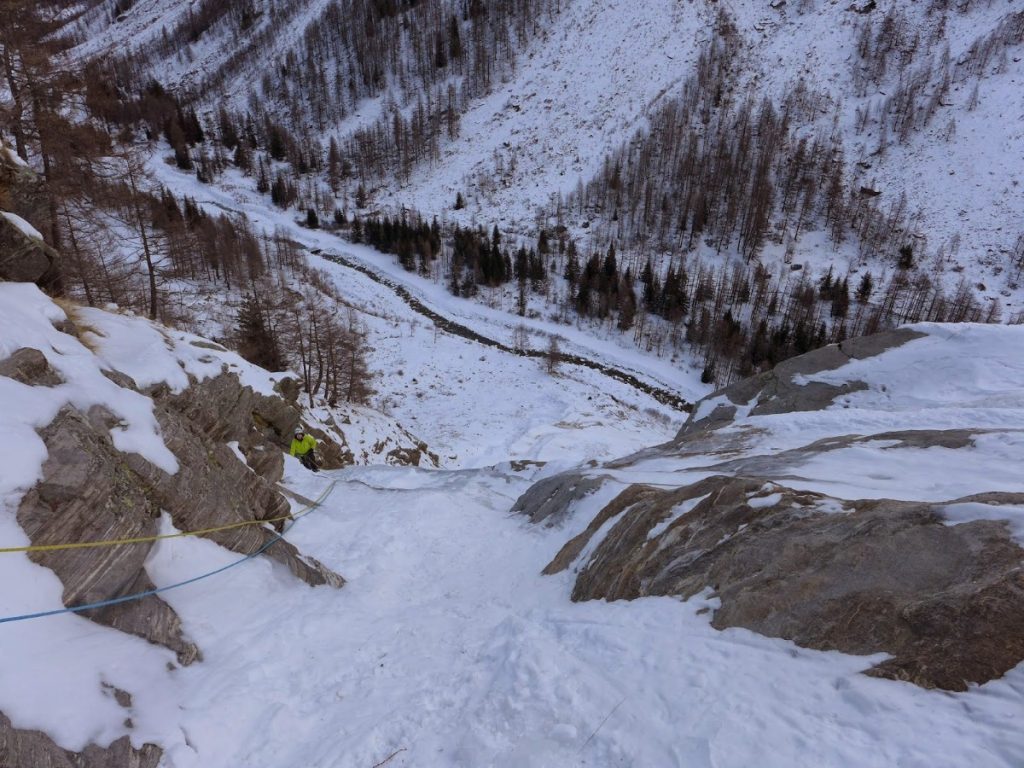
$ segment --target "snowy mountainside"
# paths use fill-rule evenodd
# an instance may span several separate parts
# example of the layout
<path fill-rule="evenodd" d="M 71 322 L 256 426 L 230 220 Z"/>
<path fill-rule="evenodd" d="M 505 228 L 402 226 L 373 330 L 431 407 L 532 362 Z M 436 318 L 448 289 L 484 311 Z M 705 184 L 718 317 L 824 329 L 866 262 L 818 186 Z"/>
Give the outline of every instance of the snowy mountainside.
<path fill-rule="evenodd" d="M 978 252 L 1006 252 L 1014 243 L 1024 207 L 1021 158 L 1024 68 L 1019 40 L 983 71 L 976 104 L 968 111 L 972 81 L 958 82 L 957 65 L 969 63 L 972 47 L 1017 10 L 1011 2 L 967 3 L 965 12 L 935 11 L 926 3 L 893 5 L 906 24 L 910 60 L 937 58 L 947 44 L 954 67 L 954 84 L 939 117 L 890 152 L 877 153 L 877 127 L 863 135 L 855 129 L 856 111 L 877 104 L 898 84 L 898 72 L 883 78 L 875 91 L 859 96 L 853 80 L 859 65 L 856 38 L 861 25 L 879 22 L 889 8 L 881 6 L 866 17 L 836 3 L 800 3 L 775 7 L 751 0 L 729 4 L 728 11 L 743 45 L 735 89 L 777 101 L 799 82 L 824 93 L 828 107 L 817 120 L 797 126 L 801 131 L 838 130 L 846 145 L 851 185 L 879 186 L 887 204 L 907 193 L 911 210 L 923 209 L 918 229 L 937 245 L 957 233 Z M 487 223 L 517 219 L 526 228 L 539 207 L 597 174 L 610 151 L 644 126 L 647 115 L 690 74 L 701 45 L 709 39 L 717 8 L 703 3 L 642 3 L 573 2 L 545 39 L 531 46 L 515 79 L 463 116 L 464 135 L 448 150 L 443 169 L 423 168 L 408 186 L 391 191 L 386 200 L 434 212 L 464 186 L 476 192 L 469 195 L 470 213 Z M 960 127 L 945 139 L 950 119 Z"/>
<path fill-rule="evenodd" d="M 990 296 L 1009 288 L 1016 309 L 1015 269 L 1009 264 L 1024 211 L 1021 158 L 1022 66 L 1019 13 L 1012 2 L 920 3 L 860 7 L 821 2 L 774 4 L 747 0 L 729 4 L 727 11 L 742 45 L 734 63 L 734 91 L 779 100 L 799 83 L 823 97 L 820 115 L 799 117 L 793 127 L 801 133 L 832 132 L 843 140 L 849 187 L 878 189 L 883 207 L 895 206 L 906 192 L 908 211 L 920 213 L 912 232 L 926 241 L 931 256 L 942 246 L 950 269 L 976 276 Z M 648 116 L 690 76 L 702 46 L 710 39 L 719 7 L 705 2 L 628 4 L 613 0 L 573 0 L 548 19 L 516 56 L 514 69 L 488 93 L 465 102 L 459 137 L 442 142 L 440 158 L 418 164 L 408 179 L 381 183 L 375 201 L 396 210 L 402 207 L 532 233 L 538 211 L 597 175 L 610 152 L 645 126 Z M 247 63 L 218 97 L 203 105 L 210 119 L 225 95 L 244 109 L 244 95 L 288 45 L 297 46 L 312 16 L 326 12 L 326 3 L 280 3 L 258 17 L 253 35 L 277 12 L 282 19 L 257 59 L 245 51 L 246 33 L 223 19 L 175 62 L 159 55 L 152 66 L 169 85 L 187 87 L 193 72 L 215 73 L 234 53 Z M 162 0 L 141 0 L 120 21 L 94 33 L 81 50 L 87 55 L 115 44 L 139 47 L 184 6 Z M 922 125 L 897 139 L 879 111 L 896 109 L 886 100 L 928 68 L 930 74 L 917 87 L 913 113 L 927 109 L 922 101 L 938 96 Z M 376 121 L 383 112 L 367 100 L 339 125 L 321 125 L 321 135 L 344 135 Z M 817 253 L 812 240 L 796 257 L 815 263 L 836 258 Z M 462 213 L 449 210 L 457 192 L 465 193 L 468 206 Z M 942 87 L 942 62 L 948 62 L 948 85 Z M 302 87 L 294 92 L 302 114 Z"/>
<path fill-rule="evenodd" d="M 777 104 L 798 85 L 821 97 L 818 114 L 794 116 L 792 126 L 798 136 L 830 135 L 845 146 L 846 184 L 855 196 L 862 187 L 879 193 L 879 208 L 890 211 L 903 203 L 910 218 L 908 237 L 919 254 L 922 270 L 950 287 L 966 275 L 984 299 L 997 299 L 1008 316 L 1020 310 L 1018 237 L 1024 214 L 1024 167 L 1021 162 L 1024 69 L 1020 31 L 1024 20 L 1010 3 L 968 4 L 966 13 L 929 12 L 924 3 L 892 5 L 902 26 L 908 64 L 905 72 L 889 61 L 889 72 L 860 94 L 859 71 L 872 65 L 859 62 L 858 38 L 865 27 L 876 34 L 886 23 L 882 6 L 865 17 L 835 3 L 787 5 L 774 9 L 763 3 L 730 3 L 729 13 L 739 39 L 739 53 L 731 63 L 734 98 L 773 99 Z M 463 116 L 463 135 L 449 147 L 443 169 L 421 168 L 409 184 L 385 190 L 382 200 L 395 208 L 405 205 L 435 213 L 460 190 L 468 190 L 466 212 L 446 212 L 449 218 L 510 225 L 524 234 L 531 233 L 541 209 L 546 217 L 555 213 L 552 199 L 595 177 L 609 161 L 612 150 L 642 134 L 649 116 L 680 90 L 715 22 L 710 5 L 648 2 L 638 7 L 602 2 L 573 4 L 549 37 L 554 43 L 535 44 L 515 79 Z M 837 248 L 822 243 L 811 233 L 795 241 L 792 254 L 769 243 L 761 257 L 769 269 L 788 269 L 788 261 L 810 266 L 816 276 L 833 264 L 842 271 L 892 272 L 892 262 L 875 254 L 857 254 L 850 244 Z M 935 65 L 936 72 L 916 96 L 940 99 L 937 114 L 899 140 L 881 124 L 890 120 L 887 98 L 917 71 Z M 560 221 L 585 243 L 591 233 L 615 233 L 611 212 L 574 211 L 570 206 Z M 1014 30 L 1009 46 L 971 76 L 980 45 L 1008 23 Z M 937 96 L 942 78 L 938 62 L 945 55 L 950 63 L 948 92 Z M 915 116 L 926 108 L 916 103 L 909 107 Z M 641 249 L 656 254 L 658 245 Z"/>
<path fill-rule="evenodd" d="M 669 597 L 571 602 L 576 572 L 542 575 L 541 571 L 619 488 L 605 487 L 575 504 L 567 527 L 540 528 L 509 512 L 516 499 L 567 466 L 659 487 L 699 476 L 708 458 L 773 459 L 811 439 L 914 425 L 932 429 L 985 429 L 972 447 L 945 448 L 853 442 L 833 460 L 794 470 L 839 498 L 906 487 L 906 498 L 941 498 L 977 490 L 1020 491 L 1012 470 L 1019 462 L 1020 328 L 918 327 L 926 336 L 873 359 L 809 375 L 796 389 L 857 379 L 869 384 L 828 409 L 776 415 L 736 414 L 736 426 L 716 421 L 726 454 L 674 455 L 671 446 L 635 452 L 672 435 L 643 414 L 644 399 L 616 390 L 616 397 L 635 406 L 614 408 L 603 381 L 570 370 L 552 378 L 532 360 L 511 359 L 401 319 L 391 297 L 381 292 L 374 307 L 393 333 L 380 341 L 382 369 L 402 386 L 405 378 L 386 361 L 391 349 L 407 346 L 405 374 L 430 383 L 391 405 L 432 428 L 431 445 L 460 453 L 460 469 L 436 470 L 376 465 L 311 475 L 289 459 L 283 483 L 302 496 L 315 499 L 338 482 L 322 506 L 286 532 L 289 541 L 349 579 L 342 590 L 310 589 L 289 579 L 279 565 L 261 558 L 218 578 L 165 594 L 204 660 L 176 669 L 172 652 L 77 617 L 63 616 L 4 625 L 6 663 L 0 669 L 0 708 L 17 728 L 42 730 L 68 751 L 125 737 L 135 746 L 159 744 L 163 768 L 350 766 L 466 766 L 664 765 L 691 768 L 812 765 L 1016 768 L 1024 757 L 1018 719 L 1024 697 L 1020 667 L 995 680 L 954 695 L 861 674 L 887 657 L 816 651 L 745 629 L 715 629 L 722 600 L 704 591 L 684 602 Z M 175 539 L 159 542 L 145 564 L 157 587 L 228 565 L 233 556 L 206 540 Z M 3 615 L 59 604 L 60 585 L 22 555 L 1 555 L 7 584 L 24 585 L 3 593 Z M 105 355 L 136 359 L 123 329 L 113 328 Z M 964 517 L 1017 514 L 1017 509 L 980 504 L 951 511 Z M 696 424 L 719 418 L 720 394 L 694 414 Z M 1001 365 L 985 370 L 968 352 L 989 349 Z M 0 515 L 5 541 L 21 541 L 10 515 Z M 590 459 L 632 453 L 631 459 L 594 466 Z M 953 373 L 945 378 L 921 375 L 942 363 Z M 698 511 L 682 509 L 665 531 Z M 550 464 L 494 459 L 549 458 Z M 938 461 L 944 471 L 938 480 L 928 470 Z M 895 459 L 900 472 L 879 472 Z"/>
<path fill-rule="evenodd" d="M 461 296 L 621 340 L 722 385 L 817 346 L 907 322 L 1016 321 L 1022 317 L 1020 273 L 1024 260 L 1019 152 L 1020 68 L 1024 14 L 1004 1 L 841 6 L 816 2 L 712 4 L 520 1 L 523 7 L 422 3 L 410 9 L 388 3 L 199 5 L 175 24 L 162 46 L 147 38 L 146 14 L 178 7 L 155 0 L 135 4 L 105 32 L 99 23 L 77 54 L 95 55 L 123 37 L 134 54 L 120 69 L 132 73 L 120 96 L 137 102 L 107 116 L 144 129 L 152 171 L 175 192 L 222 200 L 228 211 L 280 208 L 289 224 L 305 222 L 398 256 L 405 267 Z M 252 48 L 271 17 L 279 20 L 272 42 Z M 144 84 L 155 72 L 177 91 L 173 96 Z M 246 185 L 271 201 L 260 206 L 238 191 Z M 208 77 L 197 93 L 185 70 Z M 180 38 L 188 55 L 165 50 Z M 338 21 L 345 8 L 360 22 Z M 197 188 L 173 167 L 199 179 Z"/>
<path fill-rule="evenodd" d="M 169 86 L 187 88 L 200 86 L 204 77 L 214 73 L 238 52 L 251 53 L 251 47 L 257 39 L 265 52 L 275 54 L 309 23 L 311 13 L 321 12 L 326 4 L 321 0 L 297 0 L 284 3 L 260 3 L 259 13 L 250 8 L 252 19 L 246 26 L 247 38 L 239 36 L 239 11 L 244 10 L 241 4 L 229 2 L 210 7 L 202 39 L 196 38 L 179 50 L 162 50 L 170 66 L 163 69 L 161 79 Z M 176 28 L 190 27 L 195 12 L 194 3 L 182 3 L 175 0 L 140 0 L 116 17 L 112 17 L 107 3 L 98 4 L 75 23 L 71 30 L 82 41 L 80 49 L 85 56 L 116 50 L 128 42 L 133 50 L 144 51 L 160 44 L 162 38 Z"/>
<path fill-rule="evenodd" d="M 1018 768 L 1024 763 L 1021 577 L 1022 340 L 1019 327 L 919 325 L 884 342 L 851 339 L 734 385 L 699 402 L 690 420 L 629 383 L 587 366 L 520 356 L 514 348 L 542 352 L 550 343 L 692 402 L 711 391 L 696 362 L 674 348 L 663 358 L 634 347 L 611 319 L 589 324 L 554 316 L 534 296 L 519 316 L 512 285 L 489 285 L 467 300 L 366 244 L 344 242 L 351 225 L 307 227 L 306 208 L 353 213 L 357 186 L 369 187 L 364 215 L 409 207 L 462 224 L 500 225 L 508 240 L 534 241 L 546 206 L 595 180 L 623 141 L 641 153 L 651 118 L 686 84 L 719 19 L 717 3 L 601 0 L 514 3 L 118 0 L 118 21 L 104 2 L 81 22 L 83 56 L 117 47 L 140 55 L 132 65 L 177 87 L 213 136 L 221 104 L 258 113 L 259 130 L 275 120 L 325 150 L 332 136 L 371 146 L 374 130 L 408 149 L 401 118 L 417 124 L 417 86 L 430 82 L 427 102 L 458 81 L 446 11 L 554 7 L 557 14 L 514 15 L 496 66 L 454 99 L 459 118 L 432 152 L 383 157 L 381 169 L 354 168 L 338 187 L 259 146 L 248 172 L 208 140 L 185 151 L 222 154 L 223 168 L 205 181 L 167 156 L 170 140 L 133 134 L 155 180 L 196 208 L 224 211 L 270 249 L 272 231 L 308 269 L 279 276 L 281 292 L 330 283 L 324 314 L 350 309 L 368 331 L 376 410 L 320 404 L 303 410 L 307 425 L 346 443 L 355 465 L 313 474 L 279 451 L 290 427 L 273 438 L 275 501 L 324 499 L 285 531 L 286 558 L 259 557 L 223 574 L 161 595 L 189 654 L 72 614 L 0 623 L 6 659 L 0 667 L 0 754 L 12 730 L 45 732 L 61 758 L 118 740 L 136 749 L 159 748 L 162 768 L 324 766 L 670 766 L 706 768 L 821 766 Z M 874 42 L 891 8 L 741 0 L 728 4 L 737 50 L 727 84 L 737 97 L 782 96 L 799 76 L 821 96 L 794 132 L 842 139 L 848 180 L 890 205 L 947 177 L 942 149 L 966 167 L 982 130 L 992 164 L 1019 144 L 1019 123 L 995 119 L 1019 104 L 1017 48 L 1000 40 L 990 61 L 971 48 L 1017 10 L 1011 2 L 906 3 L 882 66 L 860 73 L 857 47 L 867 18 Z M 60 465 L 82 451 L 46 451 L 49 421 L 68 403 L 113 442 L 112 465 L 138 452 L 167 474 L 176 468 L 155 403 L 172 399 L 215 425 L 193 465 L 238 463 L 232 494 L 267 469 L 239 440 L 223 441 L 205 393 L 188 402 L 189 375 L 210 386 L 225 369 L 269 393 L 280 381 L 217 345 L 126 313 L 60 308 L 32 287 L 0 283 L 0 432 L 14 435 L 0 462 L 0 548 L 34 540 L 15 512 L 26 496 L 42 510 L 59 495 Z M 980 175 L 955 248 L 946 210 L 958 197 L 949 186 L 906 207 L 927 209 L 913 225 L 932 248 L 943 246 L 943 280 L 981 281 L 1013 310 L 1012 259 L 1020 153 Z M 406 47 L 375 45 L 388 64 L 314 121 L 317 94 L 346 82 L 307 64 L 338 26 L 308 27 L 339 7 L 375 8 L 388 32 L 413 41 L 412 21 L 427 18 L 434 44 L 402 60 Z M 91 572 L 126 589 L 140 572 L 159 590 L 232 565 L 242 549 L 199 538 L 175 538 L 136 555 L 130 579 L 112 567 Z M 927 104 L 938 66 L 921 86 L 911 75 L 949 39 L 954 66 L 981 67 L 979 80 L 952 78 L 935 116 L 877 154 L 880 103 L 912 85 Z M 59 607 L 75 584 L 21 552 L 0 552 L 0 618 Z M 247 276 L 210 282 L 203 297 L 167 260 L 162 287 L 218 337 L 229 337 Z M 888 269 L 885 256 L 832 246 L 816 230 L 793 244 L 795 266 Z M 176 517 L 202 505 L 146 499 L 131 506 L 149 533 L 192 529 Z M 558 221 L 586 250 L 615 228 L 600 210 L 582 204 Z M 300 208 L 275 205 L 255 189 L 259 168 L 296 184 Z M 777 274 L 792 275 L 786 243 L 770 243 L 759 256 Z M 34 387 L 9 353 L 38 346 Z M 533 506 L 557 513 L 550 528 L 522 517 Z M 700 244 L 701 256 L 735 264 L 737 255 Z M 447 320 L 501 345 L 446 331 Z M 460 191 L 468 207 L 449 210 Z"/>

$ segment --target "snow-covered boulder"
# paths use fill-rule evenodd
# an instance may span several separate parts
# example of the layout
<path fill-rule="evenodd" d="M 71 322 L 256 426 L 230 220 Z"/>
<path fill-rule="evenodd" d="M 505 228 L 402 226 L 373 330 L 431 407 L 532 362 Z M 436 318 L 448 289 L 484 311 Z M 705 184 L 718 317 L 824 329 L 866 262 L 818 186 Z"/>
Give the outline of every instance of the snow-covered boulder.
<path fill-rule="evenodd" d="M 43 242 L 39 233 L 21 217 L 6 211 L 0 211 L 0 280 L 35 283 L 44 287 L 51 286 L 59 273 L 59 256 L 55 251 Z"/>
<path fill-rule="evenodd" d="M 36 283 L 45 289 L 59 292 L 61 283 L 61 268 L 59 254 L 43 242 L 42 234 L 24 218 L 41 215 L 45 209 L 40 180 L 14 152 L 0 141 L 0 280 L 5 280 Z"/>
<path fill-rule="evenodd" d="M 717 628 L 742 627 L 818 649 L 890 655 L 870 673 L 956 691 L 995 678 L 1024 661 L 1024 389 L 1024 331 L 1021 327 L 920 325 L 823 349 L 781 364 L 775 370 L 727 388 L 701 401 L 674 441 L 592 470 L 549 478 L 518 500 L 517 511 L 565 526 L 568 541 L 544 572 L 576 571 L 573 599 L 633 599 L 648 595 L 711 595 L 719 601 L 712 622 Z"/>

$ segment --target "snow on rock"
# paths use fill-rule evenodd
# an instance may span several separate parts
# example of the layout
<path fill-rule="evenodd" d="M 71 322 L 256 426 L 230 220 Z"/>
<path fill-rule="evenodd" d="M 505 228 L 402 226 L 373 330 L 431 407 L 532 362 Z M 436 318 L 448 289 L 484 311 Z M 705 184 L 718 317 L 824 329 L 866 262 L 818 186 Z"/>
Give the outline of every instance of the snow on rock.
<path fill-rule="evenodd" d="M 712 586 L 722 602 L 712 621 L 717 628 L 743 627 L 812 647 L 864 654 L 889 653 L 870 673 L 955 690 L 1001 677 L 1024 660 L 1020 511 L 1024 490 L 1019 469 L 1024 456 L 1024 333 L 1020 327 L 921 324 L 874 337 L 854 339 L 798 357 L 708 397 L 672 443 L 613 463 L 615 483 L 633 482 L 600 509 L 573 510 L 587 530 L 566 543 L 545 572 L 577 571 L 573 600 L 632 598 L 675 593 L 687 599 Z M 582 484 L 607 475 L 607 466 L 565 475 L 562 482 Z M 533 515 L 539 507 L 533 490 L 516 504 L 517 511 Z"/>
<path fill-rule="evenodd" d="M 112 541 L 156 535 L 160 510 L 166 510 L 180 530 L 189 531 L 273 518 L 279 527 L 292 508 L 273 485 L 281 476 L 265 478 L 269 464 L 260 457 L 281 450 L 259 431 L 256 415 L 264 414 L 263 425 L 284 418 L 296 424 L 301 414 L 280 397 L 260 395 L 224 371 L 176 393 L 166 387 L 142 395 L 134 381 L 110 362 L 119 358 L 136 374 L 151 365 L 152 383 L 166 380 L 174 370 L 156 326 L 95 311 L 70 311 L 71 317 L 31 284 L 0 283 L 0 430 L 6 438 L 0 449 L 0 538 L 6 546 L 46 546 L 82 541 Z M 146 541 L 124 545 L 5 554 L 0 560 L 4 583 L 18 587 L 0 594 L 0 616 L 7 617 L 99 602 L 154 589 L 146 564 L 155 544 Z M 200 649 L 188 636 L 177 613 L 159 597 L 151 595 L 78 616 L 58 616 L 49 620 L 56 637 L 78 636 L 83 625 L 110 627 L 167 648 L 183 666 L 200 659 Z M 61 686 L 78 691 L 84 680 L 74 675 L 65 680 L 23 679 L 25 667 L 9 666 L 0 687 L 0 707 L 19 729 L 39 727 L 44 711 L 62 712 L 45 693 Z M 341 586 L 345 580 L 286 541 L 277 541 L 266 556 L 309 585 Z M 223 549 L 249 555 L 275 540 L 275 533 L 260 524 L 208 534 Z M 102 728 L 79 729 L 73 716 L 63 725 L 43 729 L 75 751 L 105 734 Z M 23 732 L 0 736 L 19 746 L 13 762 L 28 765 L 29 751 L 46 746 Z M 95 355 L 89 345 L 102 338 L 110 341 L 111 360 Z M 96 699 L 96 690 L 85 690 L 62 706 L 71 708 Z M 4 647 L 14 659 L 39 647 L 31 643 Z M 226 443 L 244 444 L 255 474 Z M 13 691 L 40 690 L 41 698 L 23 702 Z M 94 326 L 91 335 L 77 324 L 85 315 Z M 108 716 L 117 711 L 98 704 L 95 710 Z M 101 337 L 96 326 L 105 327 L 111 335 Z M 35 637 L 35 623 L 24 636 Z M 96 684 L 95 671 L 85 678 Z"/>
<path fill-rule="evenodd" d="M 122 765 L 134 768 L 157 768 L 163 751 L 155 744 L 147 743 L 137 750 L 132 744 L 129 736 L 123 736 L 104 748 L 92 744 L 80 753 L 70 752 L 63 749 L 44 733 L 37 731 L 18 730 L 13 728 L 9 719 L 0 712 L 0 743 L 4 744 L 4 756 L 17 761 L 20 766 L 59 766 L 86 765 L 92 768 L 117 768 Z M 124 707 L 130 709 L 131 695 L 107 683 L 105 687 L 112 697 L 128 702 Z"/>
<path fill-rule="evenodd" d="M 308 417 L 319 422 L 329 433 L 338 437 L 351 459 L 349 463 L 364 465 L 384 463 L 402 466 L 439 467 L 439 457 L 429 449 L 426 443 L 410 433 L 393 419 L 378 411 L 353 403 L 342 402 L 332 407 L 321 406 L 306 411 Z"/>
<path fill-rule="evenodd" d="M 10 148 L 3 145 L 2 141 L 0 141 L 0 161 L 1 161 L 17 168 L 29 168 L 28 164 L 12 150 Z"/>
<path fill-rule="evenodd" d="M 70 405 L 83 412 L 97 405 L 103 406 L 119 418 L 109 432 L 117 450 L 127 453 L 137 453 L 156 466 L 171 474 L 177 471 L 177 461 L 162 441 L 150 398 L 119 386 L 104 375 L 109 369 L 79 339 L 58 329 L 55 324 L 68 321 L 64 311 L 32 284 L 0 283 L 0 359 L 6 359 L 20 348 L 38 349 L 62 381 L 58 386 L 44 388 L 32 387 L 5 377 L 0 379 L 0 402 L 5 403 L 0 417 L 3 433 L 9 436 L 1 449 L 0 460 L 6 471 L 0 477 L 0 496 L 29 487 L 39 478 L 44 451 L 36 431 L 50 422 L 62 407 Z"/>
<path fill-rule="evenodd" d="M 271 373 L 248 362 L 236 353 L 196 335 L 160 326 L 142 317 L 88 308 L 77 308 L 75 317 L 85 330 L 83 336 L 107 365 L 130 376 L 141 389 L 165 384 L 173 394 L 181 394 L 190 387 L 225 374 L 236 376 L 240 384 L 267 398 L 280 397 L 286 389 L 297 395 L 297 387 L 292 391 L 296 374 L 287 371 Z M 411 434 L 393 419 L 373 409 L 345 402 L 329 407 L 318 396 L 314 406 L 303 409 L 302 420 L 318 439 L 328 438 L 329 442 L 320 448 L 329 469 L 355 464 L 387 463 L 437 466 L 438 459 L 423 441 Z M 299 421 L 274 423 L 284 445 Z"/>
<path fill-rule="evenodd" d="M 999 499 L 989 503 L 983 503 L 979 501 L 967 501 L 948 505 L 941 508 L 941 512 L 949 525 L 956 525 L 981 520 L 993 520 L 1002 522 L 1007 525 L 1013 537 L 1020 545 L 1024 547 L 1024 507 L 1016 505 L 999 503 Z"/>
<path fill-rule="evenodd" d="M 163 327 L 135 315 L 83 307 L 76 310 L 76 318 L 85 328 L 85 338 L 95 349 L 98 356 L 111 367 L 128 375 L 143 389 L 159 384 L 165 384 L 175 393 L 181 393 L 190 386 L 190 377 L 200 382 L 228 371 L 237 375 L 242 385 L 251 387 L 257 393 L 272 396 L 277 392 L 275 385 L 283 379 L 295 375 L 288 373 L 270 373 L 248 362 L 238 355 L 219 345 L 192 334 Z"/>
<path fill-rule="evenodd" d="M 0 211 L 0 216 L 4 217 L 9 222 L 23 234 L 28 237 L 38 240 L 43 240 L 42 234 L 34 227 L 21 217 L 13 213 L 5 211 Z"/>
<path fill-rule="evenodd" d="M 41 234 L 23 219 L 12 213 L 0 211 L 0 279 L 15 282 L 27 282 L 45 285 L 58 281 L 60 271 L 58 254 L 42 241 Z"/>

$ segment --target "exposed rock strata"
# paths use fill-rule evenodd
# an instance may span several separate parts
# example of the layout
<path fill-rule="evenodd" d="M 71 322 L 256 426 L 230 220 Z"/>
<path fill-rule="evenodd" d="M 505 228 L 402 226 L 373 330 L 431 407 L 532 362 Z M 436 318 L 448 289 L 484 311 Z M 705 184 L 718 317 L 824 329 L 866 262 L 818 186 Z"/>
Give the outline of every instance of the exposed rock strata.
<path fill-rule="evenodd" d="M 128 736 L 123 736 L 104 748 L 96 745 L 89 745 L 80 752 L 61 749 L 46 733 L 32 730 L 20 730 L 13 728 L 9 719 L 0 712 L 0 768 L 157 768 L 164 751 L 156 745 L 147 743 L 137 750 L 132 746 Z"/>
<path fill-rule="evenodd" d="M 572 599 L 632 599 L 647 595 L 678 595 L 686 599 L 708 588 L 722 601 L 712 620 L 715 628 L 742 627 L 814 648 L 860 654 L 887 652 L 893 657 L 871 670 L 873 674 L 956 691 L 1000 676 L 1024 659 L 1024 551 L 1008 536 L 1004 523 L 986 520 L 947 527 L 933 505 L 885 500 L 848 502 L 845 512 L 835 513 L 840 503 L 818 494 L 799 492 L 758 479 L 718 476 L 672 491 L 632 485 L 601 511 L 583 534 L 569 541 L 544 572 L 553 573 L 569 567 L 604 522 L 618 518 L 578 574 Z M 654 537 L 649 534 L 682 503 L 705 496 L 701 502 Z M 763 507 L 758 500 L 774 501 Z"/>
<path fill-rule="evenodd" d="M 109 433 L 118 420 L 103 408 L 95 407 L 85 414 L 66 406 L 40 434 L 49 450 L 41 481 L 22 498 L 17 519 L 34 545 L 141 537 L 158 534 L 160 511 L 167 511 L 179 530 L 194 530 L 239 522 L 287 517 L 291 507 L 273 484 L 281 478 L 283 461 L 277 435 L 288 435 L 301 416 L 298 410 L 280 398 L 263 396 L 240 384 L 236 375 L 224 373 L 174 395 L 162 386 L 149 390 L 163 439 L 178 461 L 179 470 L 171 476 L 137 454 L 123 454 L 115 449 Z M 144 544 L 31 553 L 33 560 L 53 570 L 65 585 L 63 598 L 66 606 L 89 604 L 154 588 L 143 566 L 153 544 Z M 173 649 L 180 663 L 189 664 L 200 656 L 198 647 L 184 636 L 178 615 L 158 595 L 82 613 L 93 620 Z M 345 580 L 315 560 L 302 555 L 284 540 L 272 544 L 265 552 L 309 585 L 341 586 Z M 52 385 L 57 375 L 40 355 L 22 349 L 1 365 L 28 385 Z M 240 554 L 254 553 L 276 537 L 266 526 L 251 525 L 208 535 L 213 541 Z M 255 458 L 250 468 L 225 444 L 236 440 L 245 454 Z M 108 371 L 108 376 L 127 389 L 137 388 L 125 375 Z"/>
<path fill-rule="evenodd" d="M 567 542 L 543 572 L 550 574 L 573 568 L 577 573 L 572 600 L 632 599 L 653 594 L 688 597 L 707 591 L 721 601 L 711 621 L 716 628 L 741 627 L 813 648 L 860 654 L 888 653 L 890 657 L 868 673 L 956 691 L 997 678 L 1024 660 L 1024 551 L 1013 538 L 1005 522 L 988 519 L 948 526 L 941 510 L 948 503 L 1022 504 L 1024 494 L 987 493 L 935 503 L 882 499 L 842 500 L 789 486 L 810 460 L 844 449 L 873 445 L 883 463 L 886 450 L 966 449 L 993 429 L 936 429 L 873 431 L 868 434 L 839 434 L 785 450 L 763 450 L 760 424 L 733 421 L 740 409 L 755 416 L 817 411 L 868 385 L 853 380 L 836 385 L 802 378 L 875 355 L 922 336 L 914 330 L 902 330 L 835 345 L 783 363 L 775 369 L 717 392 L 695 408 L 694 415 L 673 441 L 606 465 L 621 483 L 631 468 L 656 466 L 665 483 L 629 485 L 594 514 L 583 531 Z M 536 523 L 559 525 L 575 512 L 580 500 L 610 479 L 601 469 L 566 473 L 538 482 L 513 507 Z M 698 475 L 673 475 L 673 460 Z"/>

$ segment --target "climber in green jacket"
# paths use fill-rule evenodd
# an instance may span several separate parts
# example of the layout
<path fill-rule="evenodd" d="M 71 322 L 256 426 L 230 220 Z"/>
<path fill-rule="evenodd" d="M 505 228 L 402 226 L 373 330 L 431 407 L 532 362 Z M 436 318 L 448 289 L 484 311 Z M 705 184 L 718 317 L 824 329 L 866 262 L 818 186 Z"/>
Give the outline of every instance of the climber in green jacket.
<path fill-rule="evenodd" d="M 305 433 L 301 428 L 296 430 L 290 446 L 290 455 L 298 458 L 304 466 L 314 472 L 318 472 L 319 468 L 316 463 L 315 450 L 317 443 L 316 439 L 312 435 Z"/>

